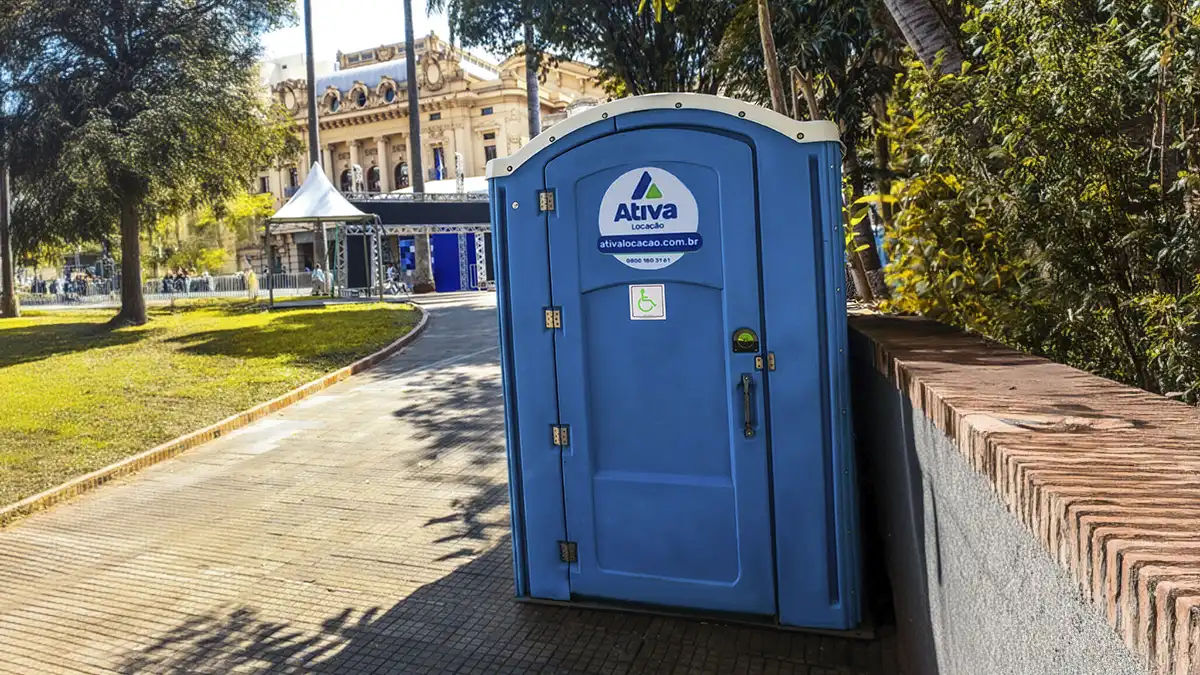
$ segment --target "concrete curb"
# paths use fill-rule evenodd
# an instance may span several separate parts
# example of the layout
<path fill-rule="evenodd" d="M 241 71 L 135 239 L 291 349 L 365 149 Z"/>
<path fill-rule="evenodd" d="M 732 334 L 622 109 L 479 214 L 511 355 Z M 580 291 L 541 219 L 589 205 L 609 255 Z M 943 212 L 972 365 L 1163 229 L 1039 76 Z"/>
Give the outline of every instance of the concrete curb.
<path fill-rule="evenodd" d="M 368 369 L 407 346 L 423 333 L 429 322 L 429 312 L 416 303 L 411 303 L 421 314 L 420 321 L 411 331 L 378 351 L 273 399 L 236 414 L 216 423 L 162 444 L 9 505 L 0 507 L 0 529 L 20 518 L 80 495 L 116 478 L 131 474 L 238 429 L 321 391 L 353 375 Z"/>

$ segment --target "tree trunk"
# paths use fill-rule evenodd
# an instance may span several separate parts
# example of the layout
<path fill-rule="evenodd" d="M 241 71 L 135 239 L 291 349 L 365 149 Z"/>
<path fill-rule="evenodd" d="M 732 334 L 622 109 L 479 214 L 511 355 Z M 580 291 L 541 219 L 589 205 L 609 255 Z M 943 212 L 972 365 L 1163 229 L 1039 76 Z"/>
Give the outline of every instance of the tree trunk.
<path fill-rule="evenodd" d="M 1143 354 L 1134 343 L 1130 329 L 1127 325 L 1124 312 L 1120 301 L 1111 290 L 1105 290 L 1104 296 L 1111 311 L 1117 333 L 1134 369 L 1134 373 L 1141 388 L 1154 393 L 1161 393 L 1147 367 Z"/>
<path fill-rule="evenodd" d="M 313 234 L 315 243 L 314 252 L 316 260 L 314 264 L 319 265 L 326 276 L 326 281 L 324 285 L 324 293 L 328 293 L 330 289 L 329 282 L 331 278 L 331 268 L 328 258 L 328 252 L 326 236 L 326 225 L 323 221 L 316 223 Z"/>
<path fill-rule="evenodd" d="M 849 251 L 848 254 L 851 276 L 858 298 L 864 302 L 872 305 L 875 301 L 875 295 L 868 275 L 863 265 L 862 258 L 857 252 Z M 843 209 L 843 227 L 848 230 L 851 228 L 849 210 Z"/>
<path fill-rule="evenodd" d="M 874 139 L 875 161 L 875 180 L 877 192 L 882 195 L 891 195 L 892 181 L 890 170 L 890 143 L 888 135 L 881 129 L 876 131 Z M 894 225 L 894 210 L 892 204 L 881 200 L 879 204 L 879 213 L 883 223 L 885 233 Z M 884 119 L 883 113 L 877 113 L 877 119 Z"/>
<path fill-rule="evenodd" d="M 141 267 L 140 218 L 135 201 L 129 197 L 121 199 L 120 214 L 120 228 L 122 257 L 121 266 L 121 310 L 111 322 L 113 326 L 140 325 L 147 323 L 146 308 L 142 285 L 143 281 Z"/>
<path fill-rule="evenodd" d="M 538 72 L 540 64 L 540 55 L 534 48 L 534 30 L 532 24 L 527 21 L 524 25 L 524 42 L 527 95 L 527 111 L 529 136 L 531 140 L 541 132 L 539 84 Z"/>
<path fill-rule="evenodd" d="M 798 83 L 804 96 L 809 113 L 809 119 L 814 121 L 822 119 L 819 108 L 819 105 L 816 99 L 811 78 L 806 74 L 793 67 L 792 71 L 793 83 Z M 799 118 L 799 100 L 794 103 L 796 109 L 794 117 Z"/>
<path fill-rule="evenodd" d="M 319 137 L 319 127 L 315 85 L 315 66 L 314 57 L 311 0 L 304 0 L 303 7 L 305 36 L 306 84 L 308 132 L 308 164 L 309 168 L 321 162 L 321 153 Z"/>
<path fill-rule="evenodd" d="M 0 318 L 14 318 L 20 315 L 15 286 L 15 261 L 12 248 L 11 225 L 11 194 L 9 186 L 10 178 L 7 162 L 0 163 Z"/>
<path fill-rule="evenodd" d="M 412 14 L 412 0 L 404 0 L 403 5 L 405 21 L 405 38 L 407 91 L 411 155 L 409 161 L 411 182 L 414 198 L 424 193 L 424 172 L 422 164 L 422 145 L 420 131 L 420 116 L 417 84 L 416 61 Z M 414 258 L 413 291 L 417 293 L 427 293 L 436 291 L 433 275 L 430 240 L 427 234 L 414 235 Z"/>
<path fill-rule="evenodd" d="M 770 11 L 767 0 L 757 0 L 758 24 L 764 57 L 767 78 L 770 91 L 773 109 L 781 114 L 788 115 L 785 99 L 785 95 L 772 31 Z"/>
<path fill-rule="evenodd" d="M 952 31 L 930 0 L 883 0 L 886 7 L 900 29 L 907 43 L 926 67 L 932 69 L 939 53 L 944 56 L 939 71 L 944 74 L 960 72 L 964 59 L 962 52 Z"/>
<path fill-rule="evenodd" d="M 855 249 L 862 248 L 857 254 L 871 283 L 875 298 L 886 299 L 890 295 L 883 277 L 881 258 L 878 253 L 874 232 L 871 226 L 871 219 L 864 217 L 853 226 Z M 865 195 L 865 181 L 862 168 L 857 156 L 854 144 L 848 141 L 843 161 L 844 170 L 851 184 L 851 205 Z"/>
<path fill-rule="evenodd" d="M 413 289 L 414 293 L 428 293 L 437 291 L 432 272 L 431 243 L 428 235 L 415 235 L 414 240 L 414 258 L 416 269 L 414 273 Z M 425 277 L 420 276 L 422 271 L 427 272 Z"/>

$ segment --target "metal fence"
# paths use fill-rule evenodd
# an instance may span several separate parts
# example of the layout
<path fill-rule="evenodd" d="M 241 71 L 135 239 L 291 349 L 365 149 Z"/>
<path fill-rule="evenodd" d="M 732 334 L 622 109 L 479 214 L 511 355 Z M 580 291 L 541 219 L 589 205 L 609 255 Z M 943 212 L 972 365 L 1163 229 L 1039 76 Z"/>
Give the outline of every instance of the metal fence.
<path fill-rule="evenodd" d="M 150 280 L 144 283 L 143 291 L 146 296 L 158 295 L 165 296 L 182 295 L 199 297 L 212 296 L 226 296 L 248 293 L 247 277 L 242 274 L 189 277 L 185 278 L 169 277 Z M 277 291 L 311 289 L 311 274 L 306 272 L 256 275 L 260 292 L 265 292 L 273 288 Z"/>
<path fill-rule="evenodd" d="M 247 277 L 241 274 L 214 276 L 200 276 L 184 278 L 168 277 L 151 279 L 144 282 L 143 293 L 147 301 L 157 301 L 188 298 L 249 296 Z M 95 282 L 41 282 L 18 293 L 23 306 L 69 305 L 92 305 L 120 302 L 120 280 L 109 279 Z M 268 294 L 273 287 L 276 295 L 289 296 L 308 294 L 312 288 L 311 273 L 300 272 L 257 275 L 259 295 Z"/>

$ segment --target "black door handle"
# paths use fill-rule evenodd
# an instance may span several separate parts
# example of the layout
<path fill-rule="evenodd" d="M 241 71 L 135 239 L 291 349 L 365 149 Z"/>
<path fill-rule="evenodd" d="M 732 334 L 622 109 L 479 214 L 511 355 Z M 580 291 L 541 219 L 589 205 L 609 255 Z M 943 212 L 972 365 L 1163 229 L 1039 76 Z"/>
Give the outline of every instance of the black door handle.
<path fill-rule="evenodd" d="M 740 387 L 742 391 L 742 402 L 744 422 L 744 437 L 751 438 L 755 435 L 754 420 L 753 389 L 753 381 L 750 374 L 744 373 L 740 377 Z"/>

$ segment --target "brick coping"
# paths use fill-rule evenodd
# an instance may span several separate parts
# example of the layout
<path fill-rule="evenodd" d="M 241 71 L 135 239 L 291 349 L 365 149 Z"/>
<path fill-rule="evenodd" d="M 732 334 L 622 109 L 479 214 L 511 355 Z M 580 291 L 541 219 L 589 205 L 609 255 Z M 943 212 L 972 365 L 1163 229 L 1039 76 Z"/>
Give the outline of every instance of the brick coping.
<path fill-rule="evenodd" d="M 20 518 L 80 495 L 116 478 L 131 474 L 238 429 L 323 390 L 353 375 L 368 369 L 407 346 L 425 330 L 429 321 L 429 312 L 418 304 L 409 303 L 422 314 L 418 324 L 407 333 L 381 349 L 358 360 L 272 399 L 198 430 L 173 439 L 149 449 L 6 506 L 0 507 L 0 528 L 4 528 Z"/>
<path fill-rule="evenodd" d="M 1041 358 L 1024 354 L 920 317 L 851 316 L 851 330 L 868 339 L 874 368 L 886 377 L 954 443 L 974 469 L 989 479 L 1007 510 L 1020 520 L 1078 585 L 1135 654 L 1159 675 L 1195 675 L 1200 672 L 1200 411 L 1181 403 Z"/>

